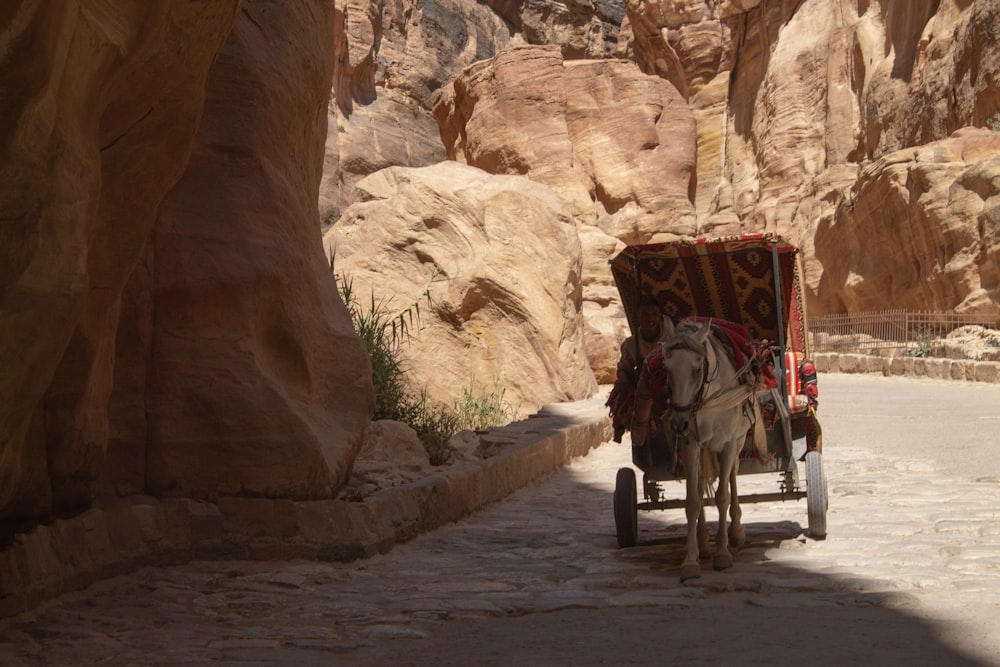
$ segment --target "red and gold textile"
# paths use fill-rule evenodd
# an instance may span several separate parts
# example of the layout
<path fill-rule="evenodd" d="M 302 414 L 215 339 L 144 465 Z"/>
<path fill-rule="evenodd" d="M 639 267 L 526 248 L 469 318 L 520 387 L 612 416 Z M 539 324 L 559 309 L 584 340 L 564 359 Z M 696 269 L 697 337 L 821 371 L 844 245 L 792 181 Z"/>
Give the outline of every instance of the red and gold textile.
<path fill-rule="evenodd" d="M 796 293 L 796 248 L 777 235 L 767 233 L 627 247 L 611 260 L 611 268 L 632 329 L 636 329 L 635 315 L 637 303 L 644 293 L 653 296 L 666 314 L 675 322 L 690 316 L 710 317 L 733 321 L 747 327 L 753 339 L 779 340 L 779 328 L 787 332 L 789 322 L 802 314 L 802 299 Z M 786 346 L 795 346 L 796 340 L 786 341 Z M 775 298 L 780 284 L 781 299 Z M 775 276 L 776 269 L 779 278 L 776 285 Z"/>

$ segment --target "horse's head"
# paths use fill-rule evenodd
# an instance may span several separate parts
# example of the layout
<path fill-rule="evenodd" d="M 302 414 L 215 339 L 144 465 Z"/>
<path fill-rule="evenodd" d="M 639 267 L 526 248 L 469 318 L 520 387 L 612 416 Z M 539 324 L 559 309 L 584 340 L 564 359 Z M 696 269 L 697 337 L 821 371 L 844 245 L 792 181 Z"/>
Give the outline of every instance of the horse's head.
<path fill-rule="evenodd" d="M 707 339 L 710 331 L 711 323 L 709 319 L 701 326 L 685 323 L 678 326 L 672 338 L 663 343 L 663 362 L 667 377 L 666 386 L 671 432 L 677 436 L 682 436 L 687 433 L 692 417 L 698 409 L 704 397 L 705 387 L 708 381 L 708 367 L 709 355 Z"/>

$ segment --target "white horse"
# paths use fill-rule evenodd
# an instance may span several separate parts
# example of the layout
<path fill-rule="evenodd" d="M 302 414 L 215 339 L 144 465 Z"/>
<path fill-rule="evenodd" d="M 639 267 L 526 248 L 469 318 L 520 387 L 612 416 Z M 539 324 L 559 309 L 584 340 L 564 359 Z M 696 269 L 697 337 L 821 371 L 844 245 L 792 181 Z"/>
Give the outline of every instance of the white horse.
<path fill-rule="evenodd" d="M 686 479 L 686 555 L 681 567 L 680 581 L 700 577 L 699 551 L 707 553 L 708 544 L 703 504 L 716 474 L 720 481 L 714 498 L 719 513 L 714 568 L 720 570 L 730 568 L 734 562 L 728 545 L 740 546 L 745 540 L 736 485 L 739 453 L 753 421 L 745 409 L 746 401 L 755 399 L 752 383 L 741 382 L 741 377 L 749 368 L 737 369 L 725 349 L 711 330 L 711 320 L 702 325 L 692 322 L 683 322 L 677 326 L 672 337 L 662 343 L 661 391 L 666 392 L 665 401 L 669 407 L 661 417 L 662 425 L 678 443 Z M 652 398 L 642 385 L 637 395 L 636 414 L 647 414 Z M 726 528 L 727 512 L 732 522 L 728 532 Z"/>

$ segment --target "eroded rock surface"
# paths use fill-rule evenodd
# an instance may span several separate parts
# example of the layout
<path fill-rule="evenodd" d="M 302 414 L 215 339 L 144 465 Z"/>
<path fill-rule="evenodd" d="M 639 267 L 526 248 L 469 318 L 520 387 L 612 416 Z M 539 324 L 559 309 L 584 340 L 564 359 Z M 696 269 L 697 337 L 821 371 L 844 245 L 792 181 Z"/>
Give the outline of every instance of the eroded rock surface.
<path fill-rule="evenodd" d="M 446 158 L 431 110 L 435 91 L 450 82 L 464 67 L 476 61 L 489 58 L 513 40 L 512 27 L 485 4 L 448 0 L 386 2 L 382 0 L 339 0 L 335 3 L 335 73 L 329 115 L 324 179 L 320 197 L 320 213 L 327 228 L 355 198 L 354 185 L 359 179 L 388 166 L 428 166 Z"/>
<path fill-rule="evenodd" d="M 588 398 L 598 389 L 584 351 L 581 306 L 581 248 L 574 223 L 560 199 L 547 187 L 520 176 L 496 176 L 457 162 L 444 162 L 433 167 L 385 169 L 357 184 L 364 200 L 350 207 L 326 237 L 338 276 L 349 281 L 362 309 L 373 298 L 384 303 L 388 317 L 420 305 L 417 330 L 401 347 L 409 374 L 426 388 L 429 397 L 448 406 L 466 390 L 475 397 L 498 386 L 505 389 L 506 400 L 526 414 L 545 403 Z"/>
<path fill-rule="evenodd" d="M 223 494 L 329 498 L 348 475 L 374 403 L 366 357 L 338 296 L 321 248 L 316 207 L 332 69 L 333 8 L 322 2 L 231 1 L 209 3 L 6 3 L 0 13 L 6 44 L 0 78 L 6 95 L 0 118 L 3 153 L 0 195 L 5 216 L 0 274 L 0 478 L 0 517 L 5 531 L 84 510 L 98 491 L 212 498 Z"/>
<path fill-rule="evenodd" d="M 694 115 L 670 82 L 645 74 L 629 61 L 564 60 L 558 47 L 510 47 L 495 58 L 470 66 L 449 86 L 442 89 L 434 110 L 449 157 L 495 174 L 520 174 L 548 186 L 561 198 L 575 219 L 583 248 L 584 273 L 583 290 L 587 355 L 597 377 L 602 382 L 612 381 L 620 344 L 625 335 L 623 314 L 606 263 L 624 244 L 668 240 L 696 233 L 695 196 L 696 125 Z"/>
<path fill-rule="evenodd" d="M 128 2 L 108 4 L 9 2 L 0 11 L 0 25 L 5 35 L 0 77 L 4 103 L 0 109 L 0 207 L 5 212 L 0 267 L 0 369 L 0 518 L 11 523 L 79 509 L 90 501 L 103 465 L 109 434 L 107 406 L 112 387 L 120 295 L 155 223 L 157 205 L 185 169 L 203 105 L 209 70 L 236 17 L 240 1 L 202 4 Z"/>
<path fill-rule="evenodd" d="M 959 130 L 952 137 L 915 148 L 898 150 L 872 162 L 860 175 L 857 184 L 834 216 L 821 222 L 816 233 L 817 257 L 824 269 L 819 291 L 824 309 L 829 312 L 878 310 L 889 304 L 909 310 L 952 310 L 1000 314 L 1000 197 L 1000 135 L 984 128 Z"/>
<path fill-rule="evenodd" d="M 694 233 L 693 187 L 695 122 L 687 106 L 670 82 L 643 74 L 627 61 L 565 61 L 557 47 L 511 47 L 492 59 L 467 68 L 451 86 L 443 88 L 434 110 L 449 157 L 496 174 L 523 174 L 554 189 L 581 225 L 599 225 L 602 231 L 629 243 L 645 243 L 657 235 Z"/>
<path fill-rule="evenodd" d="M 899 281 L 935 281 L 934 262 L 916 260 L 922 267 L 899 274 L 891 259 L 880 264 L 876 254 L 892 258 L 908 241 L 895 235 L 889 248 L 866 248 L 870 271 L 855 273 L 848 284 L 840 276 L 845 254 L 832 235 L 815 236 L 816 228 L 839 216 L 858 189 L 867 189 L 874 163 L 887 156 L 943 140 L 964 126 L 997 126 L 1000 49 L 983 35 L 1000 28 L 1000 4 L 992 0 L 972 3 L 885 0 L 869 2 L 688 2 L 630 2 L 621 46 L 644 70 L 670 79 L 688 100 L 698 121 L 698 188 L 696 202 L 700 230 L 716 233 L 769 229 L 785 234 L 804 248 L 812 312 L 836 312 L 840 309 L 902 307 L 984 310 L 993 307 L 980 286 L 998 272 L 988 250 L 975 262 L 960 261 L 949 267 L 951 287 L 919 289 L 900 301 Z M 913 229 L 905 235 L 933 239 L 955 234 L 956 222 L 943 222 L 933 211 L 945 205 L 945 188 L 930 187 L 907 219 Z M 978 238 L 980 225 L 972 215 L 959 236 Z M 836 277 L 821 281 L 828 260 Z M 990 225 L 985 224 L 986 246 L 992 245 Z M 897 290 L 880 289 L 895 279 Z"/>

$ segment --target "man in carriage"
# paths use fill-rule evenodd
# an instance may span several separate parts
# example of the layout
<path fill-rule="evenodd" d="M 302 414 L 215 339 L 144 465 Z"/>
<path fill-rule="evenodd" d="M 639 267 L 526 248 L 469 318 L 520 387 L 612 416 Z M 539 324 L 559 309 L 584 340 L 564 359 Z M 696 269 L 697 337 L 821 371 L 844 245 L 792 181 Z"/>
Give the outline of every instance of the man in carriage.
<path fill-rule="evenodd" d="M 621 346 L 616 379 L 606 404 L 610 411 L 614 432 L 614 441 L 620 443 L 624 432 L 632 425 L 635 395 L 643 360 L 656 349 L 658 344 L 668 333 L 669 319 L 664 315 L 658 302 L 650 294 L 645 294 L 640 299 L 637 310 L 638 335 L 626 337 Z"/>

